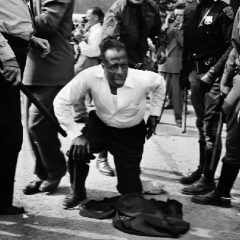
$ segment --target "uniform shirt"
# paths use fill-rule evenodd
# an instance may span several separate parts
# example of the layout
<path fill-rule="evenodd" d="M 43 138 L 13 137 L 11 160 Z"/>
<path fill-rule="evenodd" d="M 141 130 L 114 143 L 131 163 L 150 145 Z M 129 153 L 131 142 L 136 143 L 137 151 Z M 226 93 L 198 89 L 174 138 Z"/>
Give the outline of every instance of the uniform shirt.
<path fill-rule="evenodd" d="M 0 59 L 2 61 L 6 61 L 10 59 L 15 57 L 15 55 L 9 45 L 7 41 L 3 36 L 1 33 L 6 33 L 12 36 L 18 37 L 23 39 L 25 40 L 29 40 L 34 32 L 34 30 L 31 17 L 27 3 L 23 0 L 0 0 Z"/>
<path fill-rule="evenodd" d="M 102 27 L 100 23 L 94 24 L 96 25 L 91 26 L 87 34 L 87 42 L 83 41 L 82 40 L 79 44 L 81 50 L 81 54 L 86 56 L 89 57 L 96 57 L 100 56 L 100 51 L 99 46 L 102 39 L 101 37 L 102 33 Z"/>
<path fill-rule="evenodd" d="M 104 78 L 104 71 L 101 65 L 99 65 L 87 69 L 81 72 L 59 92 L 54 101 L 54 108 L 55 114 L 61 124 L 67 131 L 72 139 L 80 135 L 79 126 L 74 121 L 72 110 L 73 104 L 78 104 L 84 108 L 84 101 L 86 93 L 90 93 L 93 99 L 96 109 L 96 113 L 101 120 L 108 126 L 119 128 L 128 128 L 136 125 L 141 122 L 144 116 L 146 108 L 146 96 L 149 91 L 152 91 L 150 115 L 159 116 L 160 114 L 165 94 L 165 82 L 162 76 L 150 71 L 143 71 L 129 68 L 126 80 L 123 86 L 117 89 L 117 95 L 112 95 L 110 89 L 108 81 Z"/>
<path fill-rule="evenodd" d="M 15 57 L 15 55 L 8 43 L 6 39 L 5 39 L 1 33 L 0 34 L 0 59 L 2 62 L 6 61 Z"/>
<path fill-rule="evenodd" d="M 11 35 L 17 37 L 21 38 L 25 40 L 29 40 L 34 32 L 34 29 L 29 9 L 27 4 L 26 1 L 22 0 L 0 0 L 0 32 L 6 33 Z"/>

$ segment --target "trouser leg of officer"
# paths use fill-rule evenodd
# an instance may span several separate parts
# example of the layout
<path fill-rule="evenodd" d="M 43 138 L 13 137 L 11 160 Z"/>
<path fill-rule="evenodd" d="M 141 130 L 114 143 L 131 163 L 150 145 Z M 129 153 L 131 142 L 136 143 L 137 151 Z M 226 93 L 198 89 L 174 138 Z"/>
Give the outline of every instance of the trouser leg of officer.
<path fill-rule="evenodd" d="M 197 182 L 190 186 L 182 190 L 183 193 L 192 195 L 196 194 L 204 194 L 211 191 L 215 188 L 214 178 L 214 174 L 216 169 L 217 164 L 216 163 L 214 169 L 210 170 L 210 164 L 214 142 L 215 142 L 218 124 L 220 117 L 220 110 L 219 106 L 220 98 L 220 92 L 219 83 L 214 84 L 209 93 L 203 93 L 200 88 L 199 82 L 202 75 L 195 72 L 191 73 L 192 98 L 192 102 L 196 113 L 197 119 L 197 126 L 199 130 L 200 136 L 199 142 L 205 142 L 206 146 L 205 145 L 204 161 L 202 171 L 203 175 Z M 219 150 L 217 154 L 217 163 L 220 157 L 221 150 Z"/>
<path fill-rule="evenodd" d="M 36 160 L 35 169 L 35 173 L 41 180 L 45 180 L 53 183 L 52 185 L 48 183 L 48 187 L 40 189 L 44 182 L 39 187 L 40 191 L 51 191 L 55 189 L 59 183 L 61 177 L 65 175 L 66 169 L 66 163 L 65 158 L 63 154 L 60 150 L 61 146 L 60 142 L 58 138 L 58 133 L 56 130 L 35 105 L 31 104 L 29 110 L 28 129 L 30 137 L 30 142 L 32 146 Z M 54 116 L 53 107 L 53 101 L 55 97 L 60 90 L 61 86 L 46 87 L 36 86 L 29 86 L 29 89 L 32 93 L 43 106 Z"/>
<path fill-rule="evenodd" d="M 0 172 L 0 187 L 1 191 L 0 204 L 0 214 L 19 214 L 24 212 L 24 208 L 19 208 L 13 207 L 14 180 L 17 161 L 18 155 L 21 149 L 22 141 L 23 138 L 22 133 L 21 115 L 20 106 L 20 95 L 19 88 L 13 86 L 9 83 L 5 81 L 3 76 L 0 73 L 0 107 L 1 111 L 0 124 L 0 130 L 1 134 L 0 143 L 0 159 L 1 163 Z M 28 42 L 24 40 L 6 35 L 3 35 L 6 37 L 14 52 L 22 72 L 24 71 L 24 68 L 26 59 Z"/>
<path fill-rule="evenodd" d="M 223 163 L 219 180 L 216 190 L 205 195 L 195 196 L 192 199 L 192 201 L 199 204 L 214 205 L 224 207 L 231 207 L 231 199 L 230 192 L 237 177 L 239 172 L 240 166 L 240 126 L 238 121 L 237 116 L 240 110 L 240 102 L 238 99 L 236 103 L 233 104 L 234 95 L 232 90 L 225 100 L 223 106 L 223 110 L 227 126 L 226 147 L 226 153 L 223 159 Z M 240 89 L 240 83 L 239 81 L 237 90 L 235 94 L 238 98 Z"/>
<path fill-rule="evenodd" d="M 205 148 L 206 144 L 204 130 L 204 125 L 205 105 L 205 95 L 203 92 L 199 91 L 199 81 L 198 76 L 196 72 L 192 72 L 190 76 L 191 82 L 191 100 L 195 111 L 196 117 L 196 127 L 198 128 L 199 136 L 199 162 L 197 170 L 196 170 L 188 176 L 184 177 L 180 179 L 180 182 L 187 185 L 192 184 L 198 180 L 199 180 L 203 171 L 204 166 L 205 162 Z"/>

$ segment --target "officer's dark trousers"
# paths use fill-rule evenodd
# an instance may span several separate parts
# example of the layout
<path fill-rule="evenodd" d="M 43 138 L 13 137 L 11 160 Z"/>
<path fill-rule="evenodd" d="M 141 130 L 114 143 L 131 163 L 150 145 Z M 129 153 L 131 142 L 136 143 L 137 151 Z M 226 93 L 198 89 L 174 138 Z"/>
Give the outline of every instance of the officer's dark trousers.
<path fill-rule="evenodd" d="M 35 169 L 35 173 L 41 180 L 52 179 L 56 180 L 60 178 L 65 175 L 66 171 L 66 163 L 65 158 L 63 154 L 60 150 L 61 146 L 60 142 L 58 138 L 58 132 L 33 103 L 29 105 L 31 106 L 27 106 L 27 111 L 29 107 L 29 111 L 28 122 L 27 127 L 29 132 L 30 142 L 32 146 L 36 160 Z M 53 101 L 58 92 L 61 90 L 62 86 L 27 86 L 31 92 L 44 107 L 54 116 L 53 107 Z"/>
<path fill-rule="evenodd" d="M 191 84 L 191 98 L 192 102 L 196 115 L 196 125 L 198 129 L 199 133 L 199 143 L 205 146 L 205 152 L 204 165 L 203 167 L 205 172 L 209 172 L 209 168 L 213 147 L 216 137 L 217 129 L 220 118 L 221 107 L 220 106 L 220 87 L 219 83 L 215 83 L 211 89 L 210 92 L 206 93 L 202 92 L 199 87 L 200 78 L 201 78 L 203 74 L 197 74 L 196 72 L 192 72 L 190 76 Z M 221 149 L 219 149 L 217 154 L 219 159 L 220 157 Z M 214 173 L 211 173 L 212 178 Z M 214 167 L 216 168 L 216 163 Z"/>
<path fill-rule="evenodd" d="M 13 197 L 14 184 L 14 180 L 18 154 L 21 149 L 22 141 L 22 129 L 21 120 L 20 101 L 20 97 L 19 88 L 11 86 L 11 84 L 5 81 L 2 75 L 0 73 L 0 134 L 1 132 L 0 141 L 0 190 L 1 194 L 0 199 L 0 208 L 5 208 L 12 205 Z M 28 43 L 25 41 L 17 38 L 13 38 L 5 35 L 5 37 L 8 37 L 8 41 L 14 51 L 22 71 L 22 73 L 24 69 L 27 51 L 27 47 Z"/>
<path fill-rule="evenodd" d="M 226 153 L 223 161 L 227 164 L 232 164 L 236 165 L 236 168 L 240 166 L 240 124 L 237 118 L 238 115 L 240 110 L 240 76 L 239 74 L 235 80 L 237 80 L 229 94 L 227 96 L 224 102 L 223 106 L 223 110 L 226 121 L 227 128 L 226 145 Z"/>
<path fill-rule="evenodd" d="M 122 194 L 136 192 L 140 193 L 142 190 L 142 186 L 140 178 L 140 164 L 142 156 L 146 133 L 146 126 L 144 121 L 133 127 L 121 129 L 107 126 L 100 120 L 94 111 L 91 111 L 89 115 L 89 120 L 84 130 L 84 134 L 88 139 L 90 143 L 90 149 L 92 153 L 98 153 L 104 150 L 108 150 L 113 155 L 118 179 L 117 190 Z M 69 159 L 69 166 L 71 185 L 75 194 L 85 190 L 85 182 L 88 172 L 88 164 L 91 157 L 85 157 L 87 158 L 76 161 Z"/>

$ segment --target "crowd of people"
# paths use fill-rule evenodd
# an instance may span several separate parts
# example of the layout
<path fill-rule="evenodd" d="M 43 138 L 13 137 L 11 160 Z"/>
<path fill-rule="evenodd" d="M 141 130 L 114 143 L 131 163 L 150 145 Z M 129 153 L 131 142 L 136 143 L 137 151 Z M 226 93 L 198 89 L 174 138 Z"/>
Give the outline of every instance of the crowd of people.
<path fill-rule="evenodd" d="M 23 107 L 29 144 L 34 154 L 36 178 L 22 190 L 27 195 L 43 192 L 52 192 L 56 190 L 67 170 L 70 176 L 71 192 L 64 198 L 63 206 L 66 210 L 75 207 L 88 197 L 85 183 L 89 170 L 89 162 L 96 158 L 98 171 L 108 176 L 117 176 L 117 189 L 120 194 L 141 194 L 142 190 L 140 165 L 144 149 L 144 144 L 154 133 L 167 96 L 173 108 L 174 118 L 178 127 L 182 126 L 183 92 L 189 90 L 196 117 L 196 124 L 199 134 L 199 162 L 197 170 L 179 180 L 184 186 L 181 193 L 193 196 L 191 200 L 196 203 L 230 207 L 232 202 L 230 192 L 237 177 L 240 167 L 240 96 L 239 92 L 240 57 L 240 8 L 238 12 L 223 0 L 116 0 L 105 14 L 99 5 L 88 9 L 81 22 L 73 29 L 72 17 L 75 0 L 0 0 L 0 107 L 1 111 L 0 128 L 2 135 L 0 141 L 0 186 L 2 190 L 2 196 L 0 200 L 0 215 L 24 214 L 24 209 L 13 205 L 14 179 L 18 155 L 21 149 L 23 131 L 21 123 L 20 82 L 27 86 L 32 95 L 37 99 L 62 126 L 71 140 L 71 144 L 66 154 L 62 152 L 57 130 L 51 124 L 41 110 L 25 97 Z M 220 134 L 217 130 L 222 121 L 226 123 L 227 129 L 226 148 L 220 178 L 216 187 L 214 177 L 222 151 L 221 141 L 215 146 Z M 115 171 L 109 166 L 108 159 L 109 152 L 114 157 Z M 147 102 L 151 102 L 148 120 L 144 120 Z"/>

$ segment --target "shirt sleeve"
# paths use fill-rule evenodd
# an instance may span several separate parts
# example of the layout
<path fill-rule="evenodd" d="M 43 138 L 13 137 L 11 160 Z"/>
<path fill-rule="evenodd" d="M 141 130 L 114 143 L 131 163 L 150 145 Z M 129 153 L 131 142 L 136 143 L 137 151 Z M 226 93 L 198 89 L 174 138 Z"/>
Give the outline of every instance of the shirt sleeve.
<path fill-rule="evenodd" d="M 73 111 L 73 107 L 75 104 L 78 105 L 78 108 L 81 112 L 81 110 L 85 111 L 85 106 L 84 102 L 85 96 L 88 90 L 88 86 L 87 81 L 88 81 L 87 76 L 84 76 L 84 74 L 80 73 L 79 74 L 75 76 L 75 78 L 71 81 L 59 92 L 54 100 L 54 111 L 57 118 L 60 124 L 67 132 L 68 136 L 72 139 L 73 139 L 81 135 L 81 129 L 80 125 L 75 122 L 74 119 Z"/>
<path fill-rule="evenodd" d="M 99 46 L 102 38 L 101 33 L 102 32 L 101 29 L 98 29 L 98 30 L 91 32 L 91 36 L 89 36 L 89 43 L 87 43 L 84 41 L 80 42 L 79 45 L 81 50 L 81 54 L 82 54 L 88 57 L 98 57 L 100 55 L 100 51 Z M 93 40 L 95 41 L 90 41 Z"/>
<path fill-rule="evenodd" d="M 15 55 L 13 51 L 7 41 L 0 32 L 0 59 L 2 62 L 6 61 L 15 57 Z"/>
<path fill-rule="evenodd" d="M 153 72 L 149 72 L 150 76 L 151 74 L 150 86 L 149 90 L 151 91 L 151 102 L 150 115 L 156 116 L 160 116 L 161 110 L 163 106 L 164 99 L 166 90 L 166 85 L 163 76 Z"/>

